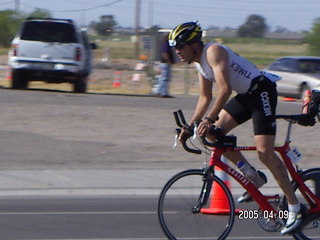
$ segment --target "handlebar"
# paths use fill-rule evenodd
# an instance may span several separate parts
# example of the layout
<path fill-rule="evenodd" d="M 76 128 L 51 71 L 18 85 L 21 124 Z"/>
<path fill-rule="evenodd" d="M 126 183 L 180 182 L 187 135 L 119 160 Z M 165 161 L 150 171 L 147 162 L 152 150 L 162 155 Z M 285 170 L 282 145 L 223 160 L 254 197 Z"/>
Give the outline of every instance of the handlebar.
<path fill-rule="evenodd" d="M 187 144 L 186 141 L 182 141 L 181 143 L 184 149 L 188 152 L 196 154 L 201 154 L 202 152 L 201 150 L 197 149 L 190 148 Z M 176 129 L 176 134 L 179 136 L 181 133 L 181 129 L 179 128 Z"/>
<path fill-rule="evenodd" d="M 175 118 L 176 123 L 179 128 L 176 129 L 177 138 L 178 137 L 179 137 L 181 133 L 181 129 L 184 129 L 188 131 L 190 136 L 188 138 L 194 135 L 194 131 L 192 131 L 195 129 L 187 124 L 182 111 L 180 110 L 179 110 L 173 113 Z M 201 150 L 192 148 L 189 147 L 186 142 L 187 138 L 183 141 L 181 141 L 183 148 L 188 152 L 196 154 L 201 154 L 202 152 Z"/>
<path fill-rule="evenodd" d="M 204 145 L 211 147 L 215 147 L 220 148 L 226 147 L 235 148 L 237 145 L 237 140 L 236 136 L 232 135 L 222 135 L 222 129 L 214 126 L 209 132 L 209 134 L 217 136 L 214 142 L 211 142 L 207 141 L 206 137 L 201 137 L 201 139 Z M 216 133 L 218 134 L 215 134 Z"/>
<path fill-rule="evenodd" d="M 211 147 L 236 147 L 236 137 L 234 136 L 224 136 L 222 132 L 222 129 L 217 127 L 213 125 L 209 132 L 209 135 L 213 135 L 217 136 L 214 142 L 209 142 L 204 136 L 200 138 L 204 145 Z M 176 121 L 177 126 L 181 127 L 177 128 L 176 131 L 177 136 L 180 136 L 181 132 L 181 128 L 187 130 L 190 134 L 184 141 L 181 141 L 183 148 L 188 152 L 196 154 L 201 154 L 202 152 L 201 150 L 192 148 L 189 147 L 186 142 L 187 139 L 197 133 L 196 132 L 196 131 L 198 123 L 195 123 L 195 126 L 189 126 L 186 122 L 183 114 L 181 110 L 179 110 L 173 113 Z"/>

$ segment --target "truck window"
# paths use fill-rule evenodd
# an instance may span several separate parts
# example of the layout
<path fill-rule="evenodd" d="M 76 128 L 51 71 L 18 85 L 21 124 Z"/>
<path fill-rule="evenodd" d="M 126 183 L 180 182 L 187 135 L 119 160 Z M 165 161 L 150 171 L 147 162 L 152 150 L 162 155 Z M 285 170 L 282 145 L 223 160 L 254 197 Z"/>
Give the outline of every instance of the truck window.
<path fill-rule="evenodd" d="M 74 27 L 70 24 L 66 23 L 53 22 L 47 21 L 30 21 L 25 23 L 23 29 L 22 27 L 21 39 L 24 40 L 37 41 L 48 42 L 71 43 L 77 43 L 77 39 Z"/>

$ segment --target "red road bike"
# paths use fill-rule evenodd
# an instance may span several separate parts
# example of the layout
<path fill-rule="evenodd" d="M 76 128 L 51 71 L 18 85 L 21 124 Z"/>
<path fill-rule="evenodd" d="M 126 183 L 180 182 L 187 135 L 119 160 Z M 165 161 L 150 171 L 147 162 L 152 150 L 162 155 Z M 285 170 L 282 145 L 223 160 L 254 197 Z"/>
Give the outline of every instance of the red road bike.
<path fill-rule="evenodd" d="M 280 231 L 284 225 L 288 215 L 286 198 L 282 194 L 265 195 L 260 192 L 252 182 L 232 167 L 221 160 L 222 154 L 227 151 L 256 151 L 256 146 L 237 146 L 235 135 L 222 136 L 221 129 L 214 128 L 213 132 L 217 137 L 215 142 L 211 143 L 202 137 L 201 141 L 203 148 L 190 148 L 186 142 L 182 143 L 185 150 L 191 153 L 200 154 L 208 150 L 207 146 L 212 148 L 209 161 L 202 169 L 191 169 L 183 171 L 175 175 L 166 183 L 161 192 L 158 203 L 158 217 L 162 228 L 167 238 L 172 240 L 195 239 L 226 239 L 232 229 L 236 215 L 236 211 L 233 197 L 226 183 L 215 174 L 217 167 L 235 180 L 248 192 L 260 208 L 256 211 L 241 212 L 243 218 L 255 218 L 263 229 L 270 232 Z M 320 239 L 320 168 L 314 168 L 306 170 L 301 170 L 293 160 L 299 157 L 299 153 L 294 149 L 290 149 L 292 124 L 299 123 L 303 125 L 314 125 L 316 115 L 319 119 L 320 92 L 313 92 L 312 110 L 308 114 L 290 115 L 277 115 L 277 118 L 288 121 L 287 135 L 283 146 L 275 147 L 275 151 L 279 153 L 292 179 L 292 186 L 302 202 L 307 208 L 307 215 L 298 229 L 291 233 L 292 237 L 299 240 Z M 204 209 L 212 208 L 215 188 L 224 193 L 224 204 L 228 209 L 221 214 L 208 214 Z M 181 128 L 194 129 L 187 125 L 181 109 L 174 114 L 178 126 L 177 135 L 181 132 Z"/>

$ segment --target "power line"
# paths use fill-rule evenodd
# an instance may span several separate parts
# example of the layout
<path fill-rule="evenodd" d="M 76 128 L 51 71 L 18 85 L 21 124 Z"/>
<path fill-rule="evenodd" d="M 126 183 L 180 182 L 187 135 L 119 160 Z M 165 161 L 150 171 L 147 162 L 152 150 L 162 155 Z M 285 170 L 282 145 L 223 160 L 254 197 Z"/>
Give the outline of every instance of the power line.
<path fill-rule="evenodd" d="M 81 9 L 67 10 L 49 10 L 52 12 L 80 12 L 93 10 L 104 7 L 112 5 L 122 1 L 124 0 L 117 0 L 106 4 L 103 4 L 98 6 L 86 8 Z M 22 3 L 24 5 L 31 8 L 44 9 L 42 8 L 41 8 L 29 5 L 30 4 Z"/>
<path fill-rule="evenodd" d="M 1 3 L 0 6 L 6 5 L 14 3 L 14 1 L 10 1 L 10 2 Z"/>

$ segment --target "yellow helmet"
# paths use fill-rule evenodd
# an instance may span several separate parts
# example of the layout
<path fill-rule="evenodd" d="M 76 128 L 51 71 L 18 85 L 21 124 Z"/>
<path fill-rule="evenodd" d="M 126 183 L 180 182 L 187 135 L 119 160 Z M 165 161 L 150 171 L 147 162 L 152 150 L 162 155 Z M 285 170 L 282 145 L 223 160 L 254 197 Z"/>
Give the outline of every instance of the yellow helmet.
<path fill-rule="evenodd" d="M 177 48 L 182 47 L 186 44 L 190 44 L 201 40 L 202 35 L 202 31 L 200 26 L 199 26 L 197 22 L 188 22 L 179 25 L 173 29 L 170 33 L 168 38 L 169 46 Z"/>

